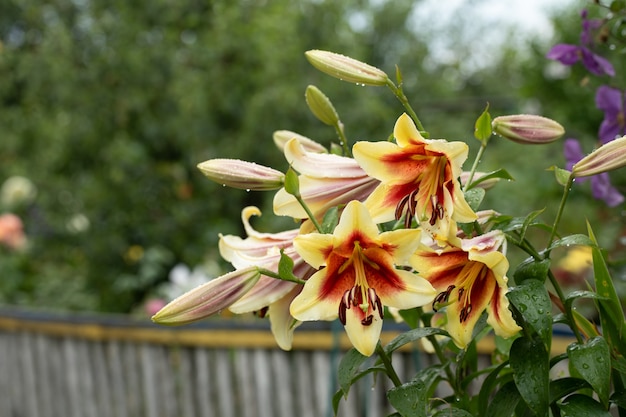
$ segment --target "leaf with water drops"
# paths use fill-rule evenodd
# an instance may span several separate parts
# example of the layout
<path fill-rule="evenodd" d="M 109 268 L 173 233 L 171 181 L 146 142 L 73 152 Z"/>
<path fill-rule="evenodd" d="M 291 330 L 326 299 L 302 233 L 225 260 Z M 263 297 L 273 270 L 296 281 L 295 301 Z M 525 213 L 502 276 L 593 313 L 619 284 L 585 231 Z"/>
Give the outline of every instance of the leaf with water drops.
<path fill-rule="evenodd" d="M 568 397 L 561 403 L 558 406 L 562 413 L 562 417 L 609 417 L 612 415 L 604 409 L 603 406 L 592 398 L 588 396 L 580 394 L 573 394 Z"/>
<path fill-rule="evenodd" d="M 418 417 L 426 417 L 429 397 L 429 387 L 423 380 L 415 380 L 391 389 L 387 392 L 387 397 L 391 405 L 403 416 Z"/>
<path fill-rule="evenodd" d="M 532 279 L 528 279 L 519 285 L 512 288 L 507 294 L 515 312 L 519 313 L 523 319 L 524 323 L 519 324 L 531 333 L 537 333 L 544 343 L 546 350 L 550 350 L 552 334 L 551 302 L 547 291 L 542 282 Z"/>
<path fill-rule="evenodd" d="M 502 387 L 495 395 L 489 404 L 484 417 L 509 417 L 515 415 L 515 410 L 521 398 L 520 394 L 514 382 L 508 382 L 502 386 Z"/>
<path fill-rule="evenodd" d="M 513 376 L 515 383 L 520 395 L 531 410 L 538 416 L 545 416 L 548 414 L 549 398 L 549 354 L 542 340 L 537 338 L 521 337 L 513 342 L 510 353 L 510 365 L 513 372 Z"/>
<path fill-rule="evenodd" d="M 606 341 L 603 337 L 599 336 L 591 339 L 584 344 L 580 343 L 573 343 L 567 347 L 567 353 L 570 361 L 569 363 L 592 387 L 605 407 L 609 406 L 608 405 L 610 386 L 611 362 L 609 347 Z"/>
<path fill-rule="evenodd" d="M 550 259 L 545 259 L 538 261 L 533 258 L 529 258 L 520 264 L 514 272 L 513 277 L 516 283 L 520 284 L 529 279 L 537 280 L 540 282 L 544 282 L 547 276 L 551 263 Z"/>

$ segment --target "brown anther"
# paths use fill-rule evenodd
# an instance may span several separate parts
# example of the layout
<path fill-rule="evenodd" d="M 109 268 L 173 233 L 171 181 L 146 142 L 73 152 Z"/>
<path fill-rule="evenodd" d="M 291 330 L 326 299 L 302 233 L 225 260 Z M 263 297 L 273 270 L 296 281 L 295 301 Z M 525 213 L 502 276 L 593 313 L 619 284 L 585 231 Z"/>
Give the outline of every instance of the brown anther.
<path fill-rule="evenodd" d="M 439 304 L 448 302 L 451 292 L 456 288 L 455 285 L 450 285 L 446 290 L 438 294 L 436 298 L 434 300 L 432 304 L 432 307 L 435 312 L 437 312 L 437 310 L 436 306 Z"/>
<path fill-rule="evenodd" d="M 462 323 L 467 320 L 468 317 L 471 312 L 472 308 L 471 304 L 470 304 L 461 309 L 460 314 L 460 322 Z"/>
<path fill-rule="evenodd" d="M 267 305 L 259 310 L 255 311 L 253 314 L 258 317 L 261 318 L 265 318 L 267 314 L 269 308 Z"/>
<path fill-rule="evenodd" d="M 373 320 L 373 315 L 369 315 L 361 321 L 361 324 L 364 326 L 368 326 L 372 324 Z"/>

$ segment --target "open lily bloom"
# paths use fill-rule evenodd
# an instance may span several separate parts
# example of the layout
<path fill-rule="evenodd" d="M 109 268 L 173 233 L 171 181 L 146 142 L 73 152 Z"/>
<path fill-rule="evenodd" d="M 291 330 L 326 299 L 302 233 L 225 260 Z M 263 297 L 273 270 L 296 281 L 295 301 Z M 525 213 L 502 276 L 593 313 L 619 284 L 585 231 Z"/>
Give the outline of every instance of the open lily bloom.
<path fill-rule="evenodd" d="M 366 207 L 358 201 L 352 201 L 347 205 L 333 234 L 311 233 L 297 236 L 294 240 L 294 246 L 303 259 L 314 268 L 321 268 L 306 283 L 302 291 L 291 303 L 291 313 L 297 320 L 332 320 L 339 317 L 353 346 L 362 354 L 368 356 L 374 352 L 382 329 L 383 306 L 406 309 L 431 303 L 436 293 L 431 284 L 423 278 L 409 271 L 397 269 L 395 265 L 404 265 L 419 244 L 420 231 L 416 229 L 402 229 L 379 234 L 378 228 L 372 220 Z"/>
<path fill-rule="evenodd" d="M 353 200 L 365 200 L 378 185 L 379 181 L 367 175 L 354 159 L 337 155 L 309 152 L 301 145 L 298 139 L 293 139 L 286 143 L 283 150 L 287 160 L 299 174 L 299 185 L 301 196 L 308 206 L 312 213 L 322 215 L 329 209 Z M 278 215 L 284 215 L 299 219 L 309 218 L 307 214 L 298 201 L 283 188 L 276 193 L 274 200 L 274 212 Z"/>
<path fill-rule="evenodd" d="M 277 273 L 281 255 L 281 250 L 294 261 L 293 274 L 302 279 L 307 279 L 314 271 L 310 266 L 306 264 L 296 251 L 293 245 L 293 240 L 300 233 L 298 229 L 290 230 L 279 233 L 262 233 L 255 230 L 250 224 L 249 219 L 253 216 L 261 215 L 260 209 L 251 206 L 245 208 L 242 212 L 242 220 L 247 235 L 245 239 L 232 235 L 220 236 L 219 248 L 221 256 L 228 261 L 237 269 L 245 269 L 251 266 L 257 266 Z M 299 325 L 289 313 L 289 305 L 291 301 L 302 289 L 302 285 L 261 275 L 257 283 L 243 296 L 229 307 L 232 312 L 238 314 L 255 311 L 268 313 L 272 332 L 278 344 L 282 349 L 289 350 L 293 339 L 293 330 Z"/>
<path fill-rule="evenodd" d="M 378 223 L 404 218 L 407 228 L 415 217 L 422 228 L 442 244 L 456 235 L 456 222 L 470 222 L 475 220 L 476 216 L 465 200 L 458 179 L 461 173 L 461 166 L 468 156 L 468 146 L 461 142 L 449 142 L 445 140 L 430 140 L 424 139 L 408 115 L 404 114 L 396 121 L 394 133 L 397 143 L 385 142 L 357 142 L 353 148 L 354 157 L 362 168 L 371 176 L 382 182 L 365 202 L 372 215 L 373 220 Z"/>
<path fill-rule="evenodd" d="M 443 249 L 421 246 L 411 259 L 411 265 L 434 286 L 439 293 L 433 302 L 433 308 L 437 309 L 446 306 L 447 323 L 446 328 L 457 346 L 463 348 L 471 341 L 473 330 L 483 311 L 487 310 L 488 314 L 487 322 L 492 326 L 496 334 L 503 337 L 509 337 L 518 333 L 520 328 L 515 322 L 509 309 L 509 302 L 505 295 L 508 289 L 506 273 L 509 265 L 505 256 L 499 249 L 505 238 L 501 231 L 493 231 L 474 238 L 462 240 L 460 247 L 450 246 Z"/>

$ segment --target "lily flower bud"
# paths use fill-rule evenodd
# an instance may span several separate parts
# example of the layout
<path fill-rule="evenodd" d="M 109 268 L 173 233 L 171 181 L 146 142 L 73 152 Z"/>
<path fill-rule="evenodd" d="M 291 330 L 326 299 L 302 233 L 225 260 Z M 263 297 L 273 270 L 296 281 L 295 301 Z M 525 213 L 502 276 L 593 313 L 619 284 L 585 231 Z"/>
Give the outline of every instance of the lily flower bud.
<path fill-rule="evenodd" d="M 319 50 L 311 50 L 304 53 L 307 59 L 317 69 L 329 75 L 344 81 L 371 86 L 383 86 L 387 84 L 388 80 L 387 74 L 383 71 L 375 67 L 343 55 L 331 52 Z"/>
<path fill-rule="evenodd" d="M 325 95 L 317 87 L 310 85 L 306 88 L 305 95 L 306 103 L 313 114 L 323 123 L 330 126 L 334 126 L 338 124 L 339 118 L 337 113 L 329 98 Z"/>
<path fill-rule="evenodd" d="M 212 159 L 201 163 L 197 166 L 204 175 L 216 182 L 234 188 L 259 191 L 263 191 L 280 189 L 283 185 L 284 179 L 284 174 L 277 170 L 250 162 L 233 159 Z"/>
<path fill-rule="evenodd" d="M 286 143 L 295 138 L 303 147 L 306 151 L 316 153 L 328 153 L 328 150 L 324 146 L 313 140 L 309 138 L 294 132 L 287 130 L 278 130 L 273 133 L 273 139 L 276 146 L 283 152 L 285 147 Z"/>
<path fill-rule="evenodd" d="M 193 289 L 173 300 L 155 314 L 152 318 L 153 322 L 166 325 L 179 325 L 191 323 L 218 313 L 240 299 L 244 295 L 257 283 L 261 275 L 257 267 L 253 266 L 233 271 L 212 280 Z"/>
<path fill-rule="evenodd" d="M 572 174 L 575 178 L 590 176 L 613 170 L 621 167 L 626 166 L 626 136 L 611 141 L 601 146 L 573 165 L 572 170 Z"/>
<path fill-rule="evenodd" d="M 500 116 L 493 119 L 492 124 L 493 131 L 504 138 L 523 144 L 544 144 L 552 142 L 560 138 L 565 132 L 563 126 L 551 119 L 535 115 L 524 114 L 518 115 Z"/>

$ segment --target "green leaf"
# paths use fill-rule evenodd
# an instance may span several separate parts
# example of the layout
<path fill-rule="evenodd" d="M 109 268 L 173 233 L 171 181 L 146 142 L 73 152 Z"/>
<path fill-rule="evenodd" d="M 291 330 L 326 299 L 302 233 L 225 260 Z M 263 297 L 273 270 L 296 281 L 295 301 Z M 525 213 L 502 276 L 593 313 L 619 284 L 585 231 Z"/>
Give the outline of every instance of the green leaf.
<path fill-rule="evenodd" d="M 475 123 L 475 129 L 474 134 L 475 138 L 482 142 L 483 146 L 487 144 L 492 134 L 492 125 L 491 127 L 492 119 L 490 113 L 488 112 L 489 104 L 487 104 L 486 108 L 478 118 Z"/>
<path fill-rule="evenodd" d="M 464 196 L 466 201 L 473 211 L 477 211 L 485 195 L 485 190 L 481 188 L 473 188 L 464 192 Z"/>
<path fill-rule="evenodd" d="M 601 404 L 590 397 L 580 394 L 573 394 L 568 397 L 561 403 L 558 406 L 562 412 L 562 417 L 609 417 L 612 415 L 604 409 Z"/>
<path fill-rule="evenodd" d="M 623 0 L 615 0 L 613 1 L 612 1 L 609 7 L 612 12 L 615 13 L 620 13 L 626 6 L 626 2 Z"/>
<path fill-rule="evenodd" d="M 421 313 L 420 309 L 416 308 L 404 310 L 399 310 L 398 313 L 411 329 L 416 329 L 419 324 Z"/>
<path fill-rule="evenodd" d="M 321 226 L 321 233 L 333 234 L 334 230 L 338 223 L 339 218 L 338 209 L 336 206 L 329 209 L 325 214 Z"/>
<path fill-rule="evenodd" d="M 511 381 L 503 385 L 501 389 L 495 394 L 486 411 L 485 417 L 509 417 L 514 415 L 517 406 L 521 398 L 520 394 L 514 382 Z"/>
<path fill-rule="evenodd" d="M 453 407 L 449 407 L 449 408 L 442 409 L 436 412 L 432 417 L 473 417 L 473 415 L 467 411 L 462 409 Z"/>
<path fill-rule="evenodd" d="M 569 377 L 557 379 L 550 382 L 550 402 L 551 404 L 568 395 L 572 393 L 582 389 L 589 388 L 589 383 L 584 380 L 579 378 Z"/>
<path fill-rule="evenodd" d="M 280 258 L 278 268 L 278 274 L 280 278 L 286 281 L 300 281 L 300 278 L 299 278 L 293 274 L 294 261 L 287 255 L 281 250 L 280 254 Z"/>
<path fill-rule="evenodd" d="M 506 361 L 494 368 L 485 379 L 481 385 L 478 400 L 479 410 L 485 410 L 492 399 L 491 393 L 494 388 L 496 384 L 500 384 L 498 376 L 502 370 L 508 365 L 508 361 Z"/>
<path fill-rule="evenodd" d="M 299 185 L 299 181 L 298 174 L 293 170 L 290 166 L 285 175 L 284 184 L 284 188 L 287 193 L 296 197 L 300 196 Z"/>
<path fill-rule="evenodd" d="M 426 383 L 420 380 L 416 380 L 404 384 L 400 386 L 392 388 L 387 392 L 387 397 L 391 405 L 402 415 L 408 417 L 426 417 L 429 403 L 429 398 L 428 394 L 429 388 Z"/>
<path fill-rule="evenodd" d="M 528 228 L 531 225 L 535 218 L 539 216 L 546 209 L 542 209 L 531 212 L 527 215 L 523 222 L 523 224 L 520 230 L 520 241 L 523 241 Z"/>
<path fill-rule="evenodd" d="M 449 336 L 447 332 L 441 329 L 429 327 L 420 328 L 412 329 L 399 335 L 389 342 L 384 348 L 384 349 L 387 354 L 391 354 L 394 351 L 402 346 L 415 341 L 421 338 L 430 336 L 435 335 Z"/>
<path fill-rule="evenodd" d="M 346 397 L 355 377 L 360 373 L 360 367 L 368 358 L 360 353 L 356 349 L 352 348 L 343 356 L 339 364 L 337 373 L 339 386 Z"/>
<path fill-rule="evenodd" d="M 487 180 L 495 178 L 510 180 L 514 180 L 510 173 L 504 169 L 500 169 L 493 171 L 482 176 L 472 181 L 465 189 L 469 190 L 475 187 L 481 183 Z"/>
<path fill-rule="evenodd" d="M 551 263 L 550 259 L 546 259 L 538 261 L 533 258 L 529 258 L 519 265 L 513 274 L 513 278 L 517 284 L 520 284 L 526 280 L 533 279 L 543 283 L 547 276 Z"/>
<path fill-rule="evenodd" d="M 560 168 L 556 166 L 553 166 L 549 168 L 549 170 L 553 170 L 555 174 L 555 180 L 556 178 L 558 184 L 564 187 L 569 183 L 570 175 L 571 177 L 571 172 L 565 169 Z"/>
<path fill-rule="evenodd" d="M 514 381 L 521 396 L 530 409 L 538 416 L 544 416 L 548 414 L 549 398 L 549 355 L 542 340 L 536 338 L 520 337 L 512 343 L 509 361 L 513 374 Z"/>
<path fill-rule="evenodd" d="M 587 236 L 583 234 L 573 234 L 575 235 L 570 235 L 558 240 L 554 241 L 547 250 L 551 250 L 559 247 L 566 247 L 579 245 L 582 246 L 592 246 L 594 245 L 591 239 Z"/>
<path fill-rule="evenodd" d="M 530 278 L 519 285 L 512 287 L 506 295 L 510 301 L 514 309 L 522 316 L 525 323 L 521 325 L 532 332 L 536 332 L 544 343 L 546 350 L 549 351 L 551 346 L 552 331 L 551 302 L 547 291 L 542 282 Z"/>
<path fill-rule="evenodd" d="M 609 347 L 606 341 L 603 337 L 599 336 L 588 340 L 586 344 L 574 343 L 570 344 L 567 349 L 567 353 L 570 360 L 569 364 L 588 382 L 597 394 L 602 404 L 607 408 L 609 399 L 611 367 L 611 359 Z"/>

